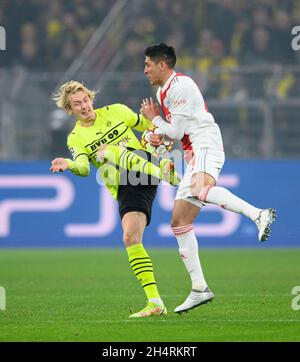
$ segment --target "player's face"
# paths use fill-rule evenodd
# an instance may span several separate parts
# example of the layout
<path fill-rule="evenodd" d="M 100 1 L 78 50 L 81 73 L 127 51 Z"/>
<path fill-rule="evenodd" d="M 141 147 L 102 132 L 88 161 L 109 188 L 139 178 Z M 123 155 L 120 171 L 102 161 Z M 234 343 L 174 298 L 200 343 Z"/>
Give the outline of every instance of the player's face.
<path fill-rule="evenodd" d="M 162 74 L 163 66 L 162 62 L 154 63 L 156 62 L 152 61 L 147 55 L 145 58 L 145 62 L 144 73 L 152 85 L 163 85 L 163 78 L 162 80 L 163 72 Z"/>
<path fill-rule="evenodd" d="M 95 116 L 93 107 L 92 102 L 88 94 L 82 91 L 79 91 L 74 94 L 70 94 L 69 97 L 69 101 L 71 110 L 76 117 L 87 121 L 94 119 L 94 115 Z"/>

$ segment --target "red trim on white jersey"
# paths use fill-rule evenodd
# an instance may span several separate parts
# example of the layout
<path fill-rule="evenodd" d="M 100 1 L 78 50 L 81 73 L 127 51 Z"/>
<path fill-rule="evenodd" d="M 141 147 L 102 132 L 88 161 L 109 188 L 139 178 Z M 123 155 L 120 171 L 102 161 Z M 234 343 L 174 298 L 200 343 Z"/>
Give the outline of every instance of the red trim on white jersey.
<path fill-rule="evenodd" d="M 193 156 L 193 151 L 192 144 L 188 135 L 184 135 L 181 141 L 182 148 L 184 152 L 185 156 L 184 157 L 187 163 L 189 163 Z M 164 103 L 164 99 L 167 97 L 167 93 L 171 86 L 172 82 L 174 78 L 173 78 L 166 89 L 164 91 L 160 91 L 160 97 L 162 110 L 165 117 L 168 123 L 171 123 L 171 114 L 168 108 L 166 107 Z M 188 77 L 188 76 L 182 73 L 176 73 L 175 77 L 178 76 L 184 76 Z"/>
<path fill-rule="evenodd" d="M 223 145 L 221 133 L 219 127 L 216 123 L 213 116 L 208 110 L 200 90 L 194 81 L 188 76 L 184 74 L 174 72 L 162 87 L 160 87 L 157 93 L 157 98 L 162 107 L 162 111 L 167 122 L 172 124 L 172 128 L 166 124 L 161 126 L 168 135 L 168 129 L 170 129 L 170 136 L 177 138 L 181 137 L 181 145 L 184 152 L 185 161 L 189 162 L 196 151 L 204 147 L 219 150 L 223 150 Z M 173 128 L 178 124 L 178 130 Z"/>

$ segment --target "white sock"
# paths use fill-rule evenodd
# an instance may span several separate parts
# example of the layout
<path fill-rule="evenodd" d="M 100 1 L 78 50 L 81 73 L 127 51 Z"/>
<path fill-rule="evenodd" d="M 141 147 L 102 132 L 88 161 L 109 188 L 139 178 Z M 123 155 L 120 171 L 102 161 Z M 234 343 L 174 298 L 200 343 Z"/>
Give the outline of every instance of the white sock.
<path fill-rule="evenodd" d="M 207 284 L 204 277 L 201 266 L 198 251 L 198 245 L 192 224 L 184 226 L 172 228 L 178 243 L 179 247 L 179 252 L 181 257 L 190 276 L 192 283 L 192 289 L 203 291 L 207 288 Z"/>
<path fill-rule="evenodd" d="M 204 202 L 216 204 L 228 210 L 238 213 L 242 214 L 254 221 L 258 217 L 261 210 L 246 202 L 240 198 L 230 192 L 230 191 L 223 187 L 216 186 L 212 186 L 208 185 L 203 188 L 199 196 L 199 199 Z"/>

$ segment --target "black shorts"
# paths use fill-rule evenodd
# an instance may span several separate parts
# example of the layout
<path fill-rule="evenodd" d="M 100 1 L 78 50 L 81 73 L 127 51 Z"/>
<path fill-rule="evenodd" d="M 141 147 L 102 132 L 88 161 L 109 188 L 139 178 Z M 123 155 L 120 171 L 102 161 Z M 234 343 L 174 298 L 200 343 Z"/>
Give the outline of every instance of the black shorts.
<path fill-rule="evenodd" d="M 119 212 L 121 219 L 127 212 L 136 211 L 143 212 L 147 218 L 147 226 L 150 224 L 151 218 L 152 205 L 155 197 L 160 180 L 152 176 L 131 171 L 124 170 L 120 175 L 120 184 L 118 188 L 118 194 L 117 199 L 119 206 Z M 159 160 L 149 153 L 142 150 L 131 149 L 127 148 L 150 162 L 159 167 Z"/>
<path fill-rule="evenodd" d="M 151 218 L 152 205 L 157 191 L 158 184 L 148 185 L 138 185 L 134 186 L 129 184 L 125 185 L 120 185 L 118 189 L 118 194 L 117 199 L 119 206 L 119 212 L 121 219 L 127 212 L 136 211 L 142 212 L 146 215 L 147 219 L 147 226 L 150 224 Z"/>

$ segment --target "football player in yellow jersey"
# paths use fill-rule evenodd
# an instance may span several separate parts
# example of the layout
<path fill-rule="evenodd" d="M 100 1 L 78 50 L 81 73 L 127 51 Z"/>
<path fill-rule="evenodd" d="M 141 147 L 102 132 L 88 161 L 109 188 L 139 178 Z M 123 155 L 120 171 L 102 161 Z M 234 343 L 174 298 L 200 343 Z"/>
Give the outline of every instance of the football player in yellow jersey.
<path fill-rule="evenodd" d="M 74 174 L 81 176 L 89 176 L 90 162 L 98 169 L 106 185 L 119 205 L 119 211 L 122 222 L 123 239 L 128 255 L 130 265 L 145 291 L 147 298 L 147 306 L 139 312 L 130 315 L 131 318 L 168 314 L 157 288 L 151 258 L 143 246 L 142 238 L 145 227 L 150 224 L 152 204 L 156 194 L 159 179 L 163 178 L 161 168 L 148 161 L 153 160 L 148 153 L 144 151 L 140 143 L 131 128 L 142 131 L 152 126 L 151 122 L 145 117 L 134 112 L 126 106 L 121 104 L 115 104 L 94 110 L 93 103 L 96 94 L 78 81 L 69 81 L 61 86 L 54 98 L 58 107 L 63 109 L 70 115 L 76 116 L 77 122 L 67 141 L 73 160 L 65 158 L 54 158 L 50 170 L 54 172 L 70 170 Z M 151 175 L 151 182 L 136 182 L 140 173 Z M 172 183 L 176 185 L 179 181 L 173 169 L 172 178 Z M 132 175 L 136 176 L 133 183 L 129 182 Z M 171 166 L 171 161 L 166 164 Z"/>

